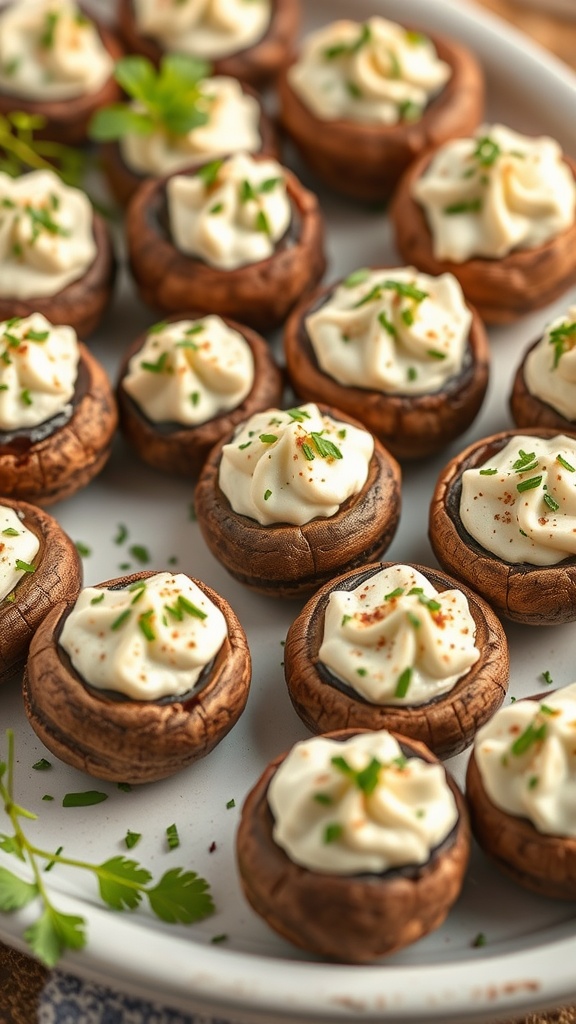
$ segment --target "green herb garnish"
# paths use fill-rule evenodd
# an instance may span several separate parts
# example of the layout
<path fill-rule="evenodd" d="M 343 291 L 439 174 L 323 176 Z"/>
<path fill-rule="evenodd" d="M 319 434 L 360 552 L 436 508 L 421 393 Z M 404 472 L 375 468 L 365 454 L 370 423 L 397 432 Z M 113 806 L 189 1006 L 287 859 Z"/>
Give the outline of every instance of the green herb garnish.
<path fill-rule="evenodd" d="M 26 836 L 21 823 L 22 819 L 35 820 L 37 816 L 16 803 L 14 799 L 14 734 L 8 729 L 8 758 L 0 764 L 0 798 L 13 829 L 13 835 L 0 834 L 0 848 L 26 863 L 32 871 L 32 882 L 25 881 L 4 867 L 0 867 L 0 912 L 11 913 L 29 906 L 36 900 L 40 901 L 40 916 L 27 927 L 23 937 L 36 957 L 49 968 L 54 967 L 66 949 L 80 950 L 86 945 L 85 919 L 80 916 L 65 914 L 58 910 L 45 886 L 40 862 L 60 864 L 88 871 L 96 877 L 102 901 L 116 911 L 135 910 L 146 895 L 153 913 L 165 922 L 189 924 L 207 917 L 215 910 L 207 882 L 195 873 L 178 868 L 166 872 L 157 884 L 151 884 L 153 875 L 135 861 L 121 856 L 115 856 L 100 864 L 96 864 L 44 850 L 31 843 Z"/>
<path fill-rule="evenodd" d="M 176 824 L 173 823 L 166 828 L 166 835 L 168 846 L 170 850 L 178 848 L 180 844 L 179 836 Z"/>
<path fill-rule="evenodd" d="M 407 694 L 412 678 L 412 668 L 408 667 L 400 674 L 397 680 L 395 689 L 394 696 L 398 698 L 404 698 Z"/>
<path fill-rule="evenodd" d="M 66 808 L 77 807 L 83 807 L 92 806 L 107 800 L 109 795 L 100 791 L 90 790 L 89 791 L 68 793 L 63 797 L 62 806 Z"/>

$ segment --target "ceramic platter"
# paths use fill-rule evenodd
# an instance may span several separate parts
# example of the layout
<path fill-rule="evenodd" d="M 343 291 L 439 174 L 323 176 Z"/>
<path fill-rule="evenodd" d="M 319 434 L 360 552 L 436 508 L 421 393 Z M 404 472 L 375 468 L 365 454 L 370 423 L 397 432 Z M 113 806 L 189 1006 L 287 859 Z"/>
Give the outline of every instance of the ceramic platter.
<path fill-rule="evenodd" d="M 92 779 L 57 763 L 46 774 L 31 770 L 34 762 L 46 753 L 25 720 L 18 684 L 5 687 L 0 696 L 0 757 L 5 756 L 5 728 L 15 730 L 17 800 L 40 816 L 27 827 L 39 845 L 98 863 L 123 851 L 127 828 L 144 834 L 134 855 L 158 877 L 174 865 L 193 869 L 209 879 L 218 911 L 212 918 L 192 927 L 164 925 L 144 910 L 116 915 L 100 905 L 92 878 L 83 872 L 57 868 L 46 879 L 60 909 L 86 917 L 89 940 L 85 951 L 64 958 L 65 969 L 174 1007 L 244 1022 L 361 1022 L 484 1021 L 576 999 L 576 905 L 531 896 L 499 875 L 476 849 L 460 900 L 441 929 L 414 946 L 372 967 L 333 966 L 310 960 L 275 936 L 250 910 L 241 894 L 235 867 L 234 838 L 241 802 L 267 761 L 308 734 L 291 708 L 283 678 L 282 641 L 300 606 L 295 602 L 275 602 L 249 593 L 232 581 L 204 548 L 198 525 L 191 519 L 192 485 L 160 475 L 140 464 L 119 438 L 108 467 L 83 493 L 51 509 L 71 537 L 91 549 L 84 559 L 85 582 L 91 584 L 119 575 L 122 562 L 139 569 L 128 549 L 138 543 L 150 552 L 149 568 L 164 569 L 177 557 L 177 568 L 203 579 L 230 601 L 247 631 L 255 668 L 247 710 L 229 736 L 204 760 L 171 779 L 127 792 L 98 783 L 110 798 L 96 807 L 62 809 L 62 795 L 95 787 Z M 522 131 L 551 134 L 576 156 L 576 77 L 503 24 L 459 0 L 309 0 L 305 4 L 305 30 L 348 13 L 361 20 L 374 13 L 458 37 L 478 53 L 489 79 L 489 120 L 499 119 Z M 450 457 L 472 440 L 511 425 L 507 404 L 513 370 L 546 321 L 564 310 L 572 296 L 511 328 L 494 331 L 492 382 L 482 413 L 463 439 L 433 461 L 404 468 L 402 518 L 387 559 L 435 565 L 427 537 L 428 503 L 437 474 Z M 398 264 L 385 214 L 321 195 L 328 227 L 329 281 L 365 264 Z M 511 694 L 518 697 L 543 690 L 541 673 L 548 670 L 559 687 L 574 681 L 573 650 L 575 625 L 551 628 L 506 627 L 511 647 Z M 158 318 L 137 303 L 127 278 L 122 276 L 115 303 L 91 347 L 114 377 L 121 353 L 134 335 Z M 21 936 L 32 912 L 0 916 L 0 938 L 24 949 Z M 167 852 L 165 829 L 175 822 L 182 841 L 179 850 Z M 457 778 L 463 780 L 466 754 L 449 763 Z M 119 524 L 126 524 L 129 538 L 122 544 L 115 543 Z M 314 184 L 288 153 L 286 159 L 312 188 Z M 15 859 L 0 851 L 0 864 L 17 867 Z M 487 939 L 482 949 L 473 945 L 479 932 Z M 213 944 L 216 935 L 227 935 L 225 943 Z M 0 831 L 9 827 L 0 811 Z"/>

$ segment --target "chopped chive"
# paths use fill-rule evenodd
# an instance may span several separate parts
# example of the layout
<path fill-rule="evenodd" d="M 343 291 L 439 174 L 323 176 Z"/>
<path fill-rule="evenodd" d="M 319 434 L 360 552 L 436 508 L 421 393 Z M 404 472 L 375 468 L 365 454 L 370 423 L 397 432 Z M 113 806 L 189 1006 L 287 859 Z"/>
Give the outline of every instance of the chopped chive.
<path fill-rule="evenodd" d="M 259 439 L 262 443 L 269 444 L 273 444 L 278 440 L 278 436 L 274 434 L 260 434 Z"/>
<path fill-rule="evenodd" d="M 330 823 L 325 827 L 324 834 L 324 843 L 329 844 L 338 840 L 343 835 L 343 826 L 338 823 Z"/>
<path fill-rule="evenodd" d="M 517 489 L 520 493 L 533 489 L 535 489 L 541 485 L 542 481 L 542 474 L 522 481 L 517 484 Z"/>
<path fill-rule="evenodd" d="M 100 603 L 104 600 L 105 595 L 103 591 L 99 594 L 99 595 L 92 598 L 90 602 L 91 605 L 96 605 Z"/>
<path fill-rule="evenodd" d="M 21 571 L 25 573 L 34 573 L 37 567 L 17 557 L 15 564 L 16 570 Z"/>
<path fill-rule="evenodd" d="M 489 476 L 497 474 L 497 469 L 493 468 L 488 468 L 486 469 L 482 469 L 479 471 L 480 475 L 489 475 Z"/>
<path fill-rule="evenodd" d="M 168 846 L 170 850 L 178 848 L 180 844 L 180 841 L 176 824 L 173 823 L 166 828 L 166 834 Z"/>
<path fill-rule="evenodd" d="M 156 635 L 152 626 L 151 621 L 154 615 L 154 609 L 150 609 L 138 615 L 138 626 L 146 639 L 151 642 L 156 639 Z"/>
<path fill-rule="evenodd" d="M 111 625 L 111 630 L 116 630 L 122 627 L 122 626 L 127 620 L 131 614 L 131 609 L 125 609 L 114 621 Z"/>
<path fill-rule="evenodd" d="M 179 594 L 177 604 L 182 610 L 193 617 L 203 620 L 207 618 L 207 613 L 200 608 L 184 596 L 185 595 Z"/>
<path fill-rule="evenodd" d="M 406 697 L 412 678 L 412 667 L 407 667 L 400 675 L 397 680 L 394 696 L 400 698 Z"/>
<path fill-rule="evenodd" d="M 571 464 L 567 462 L 561 454 L 556 455 L 556 461 L 565 469 L 570 472 L 576 472 L 576 469 Z"/>
<path fill-rule="evenodd" d="M 552 512 L 557 512 L 560 507 L 559 503 L 548 493 L 545 493 L 543 497 L 545 503 Z"/>

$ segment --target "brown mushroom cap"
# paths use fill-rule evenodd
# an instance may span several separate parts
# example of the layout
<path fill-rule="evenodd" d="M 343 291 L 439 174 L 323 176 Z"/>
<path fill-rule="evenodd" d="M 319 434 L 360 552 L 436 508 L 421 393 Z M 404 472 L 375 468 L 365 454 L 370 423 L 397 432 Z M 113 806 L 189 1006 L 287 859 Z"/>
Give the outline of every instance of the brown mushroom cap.
<path fill-rule="evenodd" d="M 474 837 L 487 855 L 494 861 L 500 870 L 524 887 L 547 897 L 567 900 L 576 898 L 576 839 L 540 833 L 528 818 L 513 816 L 494 805 L 486 793 L 476 758 L 472 751 L 468 764 L 466 778 L 466 794 Z"/>
<path fill-rule="evenodd" d="M 236 53 L 212 61 L 213 73 L 235 77 L 256 87 L 263 86 L 276 76 L 281 68 L 291 57 L 300 22 L 300 6 L 298 0 L 271 0 L 272 11 L 270 24 L 264 35 L 255 43 Z M 118 9 L 119 28 L 128 52 L 141 54 L 151 60 L 154 64 L 158 64 L 164 52 L 161 46 L 153 38 L 140 35 L 136 27 L 132 0 L 119 0 Z"/>
<path fill-rule="evenodd" d="M 237 320 L 259 330 L 268 330 L 281 324 L 301 296 L 320 281 L 325 269 L 323 217 L 316 196 L 302 185 L 291 171 L 284 168 L 287 191 L 292 206 L 294 239 L 289 232 L 270 258 L 231 270 L 221 270 L 180 252 L 160 224 L 166 207 L 166 178 L 148 180 L 137 190 L 128 209 L 126 227 L 130 267 L 142 300 L 150 306 L 168 313 L 197 309 L 202 313 L 214 313 Z"/>
<path fill-rule="evenodd" d="M 124 389 L 124 382 L 130 358 L 142 348 L 148 332 L 140 335 L 128 349 L 121 365 L 117 391 L 121 429 L 140 457 L 150 465 L 159 470 L 188 477 L 198 475 L 210 450 L 222 436 L 227 435 L 240 423 L 257 412 L 279 405 L 283 391 L 283 377 L 264 338 L 248 327 L 227 319 L 226 324 L 244 337 L 251 349 L 254 360 L 254 383 L 249 393 L 238 407 L 195 426 L 187 427 L 175 422 L 165 424 L 152 422 Z M 196 312 L 171 317 L 168 321 L 197 318 Z"/>
<path fill-rule="evenodd" d="M 104 83 L 98 90 L 61 100 L 50 99 L 46 101 L 26 98 L 14 93 L 0 93 L 0 115 L 8 115 L 16 110 L 32 116 L 39 116 L 45 119 L 46 125 L 35 133 L 37 137 L 44 138 L 69 146 L 76 146 L 86 142 L 88 135 L 88 125 L 96 110 L 117 102 L 120 97 L 120 89 L 112 75 Z M 92 11 L 85 12 L 96 28 L 104 46 L 115 62 L 123 56 L 123 50 L 114 32 L 97 18 Z"/>
<path fill-rule="evenodd" d="M 561 296 L 576 281 L 576 218 L 569 228 L 540 246 L 516 250 L 500 259 L 472 258 L 460 263 L 435 258 L 433 247 L 433 241 L 424 209 L 411 194 L 413 183 L 422 176 L 435 153 L 428 151 L 413 163 L 401 178 L 390 207 L 390 217 L 395 235 L 396 246 L 403 260 L 430 274 L 452 273 L 459 280 L 467 300 L 474 305 L 485 322 L 497 324 L 511 323 L 530 312 L 545 307 Z M 576 162 L 564 155 L 564 160 L 576 178 Z"/>
<path fill-rule="evenodd" d="M 428 105 L 419 120 L 391 125 L 355 122 L 343 119 L 323 120 L 313 114 L 291 87 L 286 69 L 279 78 L 280 119 L 283 127 L 299 149 L 305 161 L 320 179 L 336 191 L 352 198 L 373 202 L 388 199 L 402 173 L 424 150 L 455 137 L 467 135 L 474 131 L 482 118 L 484 107 L 484 77 L 481 67 L 472 52 L 451 38 L 426 33 L 437 48 L 439 57 L 450 65 L 453 73 L 444 88 Z"/>
<path fill-rule="evenodd" d="M 572 420 L 568 419 L 552 406 L 529 391 L 524 374 L 526 360 L 531 351 L 539 345 L 541 339 L 538 339 L 527 351 L 517 369 L 513 382 L 509 403 L 512 416 L 517 428 L 533 427 L 546 428 L 565 434 L 576 433 L 576 419 Z"/>
<path fill-rule="evenodd" d="M 150 176 L 138 172 L 129 167 L 123 159 L 119 143 L 115 141 L 101 144 L 99 150 L 102 162 L 102 168 L 113 196 L 121 206 L 127 206 L 129 202 L 138 189 Z M 261 144 L 257 152 L 263 155 L 279 159 L 280 153 L 278 135 L 275 124 L 265 111 L 260 98 L 247 84 L 240 83 L 244 92 L 251 96 L 258 101 L 260 108 L 258 127 L 261 139 Z M 188 170 L 195 166 L 192 158 Z M 204 161 L 197 161 L 196 166 L 200 166 Z"/>
<path fill-rule="evenodd" d="M 85 486 L 101 471 L 109 457 L 118 419 L 117 408 L 111 385 L 104 369 L 83 344 L 79 343 L 80 359 L 71 416 L 61 425 L 58 417 L 54 417 L 54 430 L 46 431 L 41 427 L 8 434 L 0 432 L 0 493 L 45 506 L 69 496 Z"/>
<path fill-rule="evenodd" d="M 137 701 L 129 699 L 109 699 L 106 693 L 87 687 L 58 643 L 67 608 L 61 603 L 50 612 L 37 631 L 31 644 L 23 683 L 24 706 L 31 726 L 48 749 L 61 760 L 99 779 L 137 784 L 168 777 L 209 753 L 227 734 L 241 715 L 247 701 L 251 677 L 251 661 L 245 633 L 230 605 L 202 581 L 192 580 L 219 609 L 226 619 L 228 635 L 209 670 L 207 681 L 195 692 L 170 701 Z M 101 583 L 106 588 L 129 586 L 132 582 L 150 577 L 154 573 L 143 572 Z"/>
<path fill-rule="evenodd" d="M 429 535 L 434 554 L 446 572 L 468 585 L 485 599 L 498 614 L 515 621 L 533 625 L 552 625 L 574 621 L 576 617 L 576 558 L 572 557 L 551 566 L 535 566 L 529 563 L 507 563 L 492 554 L 475 541 L 463 527 L 459 511 L 462 475 L 465 470 L 484 464 L 518 434 L 547 438 L 556 437 L 557 430 L 541 428 L 509 429 L 475 442 L 448 463 L 439 476 L 431 501 L 429 519 Z"/>
<path fill-rule="evenodd" d="M 294 944 L 330 960 L 352 963 L 365 963 L 404 947 L 441 925 L 460 892 L 469 856 L 470 832 L 465 801 L 454 781 L 446 776 L 456 801 L 459 816 L 454 830 L 433 853 L 426 864 L 380 874 L 334 875 L 309 870 L 294 863 L 272 838 L 273 818 L 267 799 L 267 788 L 284 755 L 270 764 L 246 798 L 237 835 L 237 861 L 244 893 L 252 907 L 277 932 Z M 436 760 L 424 745 L 397 735 L 405 754 L 436 764 Z M 331 734 L 331 738 L 345 740 L 360 730 L 348 730 Z"/>
<path fill-rule="evenodd" d="M 472 320 L 462 371 L 448 380 L 442 389 L 426 394 L 398 394 L 341 384 L 319 367 L 305 324 L 305 319 L 324 303 L 336 286 L 332 285 L 304 298 L 290 315 L 284 329 L 284 349 L 288 374 L 298 396 L 305 400 L 329 404 L 358 419 L 399 459 L 416 459 L 436 453 L 470 426 L 480 409 L 488 386 L 490 353 L 486 332 L 477 312 L 471 306 Z"/>
<path fill-rule="evenodd" d="M 80 337 L 87 337 L 96 329 L 111 299 L 116 273 L 116 262 L 110 234 L 102 217 L 94 211 L 93 218 L 93 229 L 97 252 L 94 260 L 83 275 L 52 296 L 43 296 L 24 299 L 0 297 L 0 322 L 15 317 L 26 317 L 35 312 L 42 313 L 51 323 L 71 325 Z"/>
<path fill-rule="evenodd" d="M 382 553 L 391 543 L 399 521 L 401 501 L 401 471 L 396 461 L 376 439 L 367 480 L 360 493 L 347 499 L 335 515 L 328 518 L 316 518 L 300 526 L 285 524 L 263 526 L 254 519 L 234 512 L 218 483 L 222 447 L 232 439 L 227 435 L 212 449 L 203 467 L 195 492 L 196 515 L 206 543 L 213 554 L 233 577 L 252 589 L 273 597 L 289 597 L 304 596 L 345 570 L 360 565 Z M 321 411 L 345 423 L 360 427 L 359 423 L 331 408 L 321 407 Z"/>
<path fill-rule="evenodd" d="M 13 509 L 21 518 L 24 526 L 37 536 L 41 545 L 33 561 L 35 572 L 24 574 L 11 595 L 15 600 L 3 599 L 0 603 L 0 684 L 7 682 L 23 668 L 30 642 L 35 632 L 54 605 L 66 608 L 74 603 L 80 590 L 82 579 L 82 564 L 75 545 L 54 518 L 40 508 L 27 503 L 2 496 L 0 500 L 0 505 Z"/>
<path fill-rule="evenodd" d="M 331 592 L 337 590 L 352 590 L 377 573 L 396 563 L 384 562 L 365 566 L 344 574 L 321 588 L 308 602 L 288 630 L 284 652 L 284 671 L 290 697 L 297 714 L 312 732 L 319 733 L 347 728 L 376 730 L 385 729 L 424 743 L 439 758 L 451 757 L 461 752 L 471 743 L 476 732 L 502 704 L 507 691 L 509 676 L 509 659 L 507 639 L 501 624 L 488 605 L 476 594 L 438 570 L 416 565 L 411 566 L 425 576 L 439 592 L 458 587 L 465 594 L 475 625 L 475 642 L 480 654 L 479 659 L 449 692 L 418 706 L 371 704 L 346 684 L 340 684 L 318 657 L 323 638 L 325 613 Z"/>

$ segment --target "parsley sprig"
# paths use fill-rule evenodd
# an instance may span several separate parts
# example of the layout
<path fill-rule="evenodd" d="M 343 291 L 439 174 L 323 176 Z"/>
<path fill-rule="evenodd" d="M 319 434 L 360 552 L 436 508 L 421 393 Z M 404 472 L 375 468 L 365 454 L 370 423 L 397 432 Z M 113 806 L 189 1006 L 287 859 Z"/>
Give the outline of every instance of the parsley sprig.
<path fill-rule="evenodd" d="M 102 142 L 116 140 L 129 133 L 143 135 L 149 135 L 159 130 L 176 137 L 185 135 L 194 129 L 207 123 L 210 113 L 205 109 L 209 102 L 208 95 L 201 89 L 201 81 L 210 74 L 210 67 L 205 61 L 179 54 L 170 54 L 163 57 L 158 71 L 148 59 L 138 56 L 126 56 L 117 61 L 114 74 L 117 81 L 129 98 L 127 102 L 116 103 L 97 111 L 90 123 L 89 134 L 93 140 Z"/>
<path fill-rule="evenodd" d="M 7 730 L 8 756 L 6 762 L 0 762 L 0 798 L 13 829 L 13 835 L 0 833 L 0 848 L 29 866 L 33 881 L 26 881 L 0 865 L 0 912 L 8 913 L 20 910 L 36 901 L 40 902 L 41 914 L 24 932 L 24 937 L 35 956 L 48 967 L 53 967 L 66 949 L 81 950 L 86 944 L 86 921 L 82 916 L 66 914 L 58 910 L 46 888 L 39 861 L 44 861 L 51 865 L 62 864 L 91 872 L 97 879 L 100 897 L 106 905 L 117 911 L 137 909 L 145 895 L 153 913 L 165 922 L 188 924 L 201 920 L 213 913 L 214 906 L 207 882 L 195 873 L 178 867 L 168 870 L 156 884 L 152 884 L 152 874 L 135 861 L 119 854 L 98 865 L 41 849 L 28 839 L 21 824 L 22 820 L 35 820 L 37 816 L 14 801 L 14 734 Z"/>

